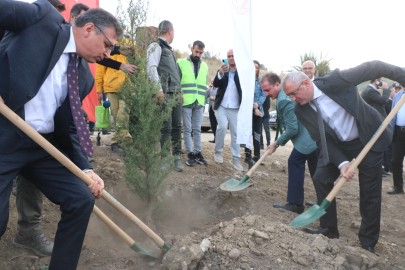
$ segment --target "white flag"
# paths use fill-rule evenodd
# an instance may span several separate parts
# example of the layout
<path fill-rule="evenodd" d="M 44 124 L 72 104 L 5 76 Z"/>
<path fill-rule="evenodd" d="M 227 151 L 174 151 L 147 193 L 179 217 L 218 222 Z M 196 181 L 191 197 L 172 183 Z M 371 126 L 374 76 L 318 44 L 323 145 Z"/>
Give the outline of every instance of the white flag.
<path fill-rule="evenodd" d="M 247 148 L 251 148 L 252 122 L 253 105 L 255 82 L 255 69 L 252 57 L 252 37 L 251 14 L 251 0 L 229 0 L 229 2 L 234 24 L 234 34 L 233 51 L 242 91 L 242 103 L 241 103 L 238 115 L 237 132 L 237 144 L 246 144 Z"/>

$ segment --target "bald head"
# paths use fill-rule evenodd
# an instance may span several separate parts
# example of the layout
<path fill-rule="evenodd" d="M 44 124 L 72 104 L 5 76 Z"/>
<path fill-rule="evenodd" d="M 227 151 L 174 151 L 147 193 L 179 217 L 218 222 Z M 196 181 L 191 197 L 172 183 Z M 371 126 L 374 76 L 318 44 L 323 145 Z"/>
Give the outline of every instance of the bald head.
<path fill-rule="evenodd" d="M 309 60 L 310 61 L 305 61 L 302 66 L 302 70 L 309 78 L 309 79 L 313 80 L 314 76 L 316 71 L 315 64 L 314 62 Z"/>
<path fill-rule="evenodd" d="M 235 67 L 236 66 L 233 53 L 233 49 L 229 49 L 227 52 L 227 56 L 228 64 L 231 68 L 231 69 Z"/>

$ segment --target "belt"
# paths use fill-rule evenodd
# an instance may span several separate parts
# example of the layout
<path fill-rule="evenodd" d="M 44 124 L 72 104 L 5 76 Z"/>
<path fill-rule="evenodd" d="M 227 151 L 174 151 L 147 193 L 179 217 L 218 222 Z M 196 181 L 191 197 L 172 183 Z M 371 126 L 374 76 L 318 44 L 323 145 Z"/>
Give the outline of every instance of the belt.
<path fill-rule="evenodd" d="M 397 126 L 396 124 L 395 128 L 401 130 L 401 131 L 405 131 L 405 126 Z"/>

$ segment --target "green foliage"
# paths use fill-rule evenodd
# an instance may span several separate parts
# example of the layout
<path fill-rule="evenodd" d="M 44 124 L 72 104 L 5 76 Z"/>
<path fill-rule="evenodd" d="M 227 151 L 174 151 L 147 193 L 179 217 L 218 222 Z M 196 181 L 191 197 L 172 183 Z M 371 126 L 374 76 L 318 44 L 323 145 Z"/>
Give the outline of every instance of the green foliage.
<path fill-rule="evenodd" d="M 149 78 L 147 70 L 147 60 L 148 56 L 147 47 L 151 42 L 155 40 L 148 27 L 142 27 L 146 20 L 149 6 L 149 2 L 141 0 L 135 1 L 131 0 L 126 11 L 119 13 L 120 20 L 126 22 L 126 37 L 121 42 L 130 48 L 125 49 L 121 47 L 121 53 L 126 54 L 128 63 L 137 66 L 134 74 L 126 74 L 126 78 L 118 94 L 121 100 L 124 100 L 126 104 L 125 110 L 129 116 L 129 123 L 121 123 L 119 124 L 128 128 L 133 140 L 120 140 L 120 144 L 125 152 L 124 160 L 125 178 L 129 189 L 150 206 L 155 205 L 158 197 L 164 190 L 164 181 L 168 174 L 172 168 L 171 156 L 165 152 L 166 147 L 160 148 L 161 129 L 165 120 L 169 117 L 173 103 L 168 101 L 164 107 L 157 99 L 160 88 L 158 84 Z M 162 159 L 161 156 L 168 156 Z"/>
<path fill-rule="evenodd" d="M 332 58 L 328 59 L 326 54 L 324 58 L 322 55 L 322 51 L 319 58 L 312 52 L 309 53 L 305 53 L 304 55 L 300 55 L 300 65 L 294 66 L 294 70 L 298 71 L 302 71 L 302 66 L 304 62 L 309 61 L 309 60 L 314 62 L 315 63 L 316 71 L 315 76 L 318 77 L 323 77 L 331 71 L 329 65 Z"/>

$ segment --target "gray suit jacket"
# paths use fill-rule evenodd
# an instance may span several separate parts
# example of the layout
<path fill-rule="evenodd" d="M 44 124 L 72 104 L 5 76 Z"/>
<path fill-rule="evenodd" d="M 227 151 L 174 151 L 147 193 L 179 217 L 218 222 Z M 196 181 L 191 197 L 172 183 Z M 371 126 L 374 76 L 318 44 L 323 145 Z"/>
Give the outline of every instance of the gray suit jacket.
<path fill-rule="evenodd" d="M 383 116 L 365 102 L 360 96 L 358 92 L 357 85 L 365 81 L 380 77 L 387 77 L 402 84 L 405 83 L 405 69 L 379 61 L 370 61 L 353 68 L 341 71 L 338 69 L 334 70 L 324 77 L 318 78 L 313 81 L 321 91 L 341 106 L 355 118 L 361 142 L 365 146 L 380 126 L 384 119 Z M 311 108 L 309 104 L 301 105 L 297 103 L 294 110 L 299 121 L 305 126 L 313 140 L 317 143 L 319 149 L 321 149 L 320 135 L 317 122 L 317 113 Z M 341 151 L 339 146 L 340 142 L 335 133 L 325 121 L 324 123 L 329 157 L 330 161 L 337 166 L 347 159 Z M 383 152 L 392 140 L 392 127 L 388 126 L 371 149 L 370 151 Z M 317 162 L 323 162 L 321 156 Z M 328 165 L 320 163 L 321 166 Z"/>
<path fill-rule="evenodd" d="M 59 59 L 70 38 L 70 25 L 66 24 L 61 14 L 46 0 L 39 0 L 31 4 L 17 1 L 1 0 L 0 5 L 0 28 L 8 30 L 0 44 L 0 95 L 8 106 L 22 118 L 25 119 L 24 105 L 37 94 L 41 86 Z M 70 112 L 69 98 L 67 97 L 62 105 L 57 111 L 54 119 L 55 123 L 55 137 L 60 146 L 73 162 L 82 169 L 91 167 L 86 156 L 81 150 L 74 123 Z M 20 130 L 0 114 L 0 147 L 2 154 L 11 154 L 21 146 L 24 136 Z M 80 98 L 84 99 L 91 90 L 94 84 L 94 79 L 90 71 L 88 63 L 80 58 L 78 67 Z"/>
<path fill-rule="evenodd" d="M 375 109 L 385 118 L 387 117 L 386 111 L 385 110 L 385 106 L 389 99 L 390 91 L 389 89 L 383 89 L 383 94 L 381 95 L 379 91 L 375 90 L 374 88 L 369 85 L 361 92 L 361 97 L 363 98 L 366 103 Z"/>

